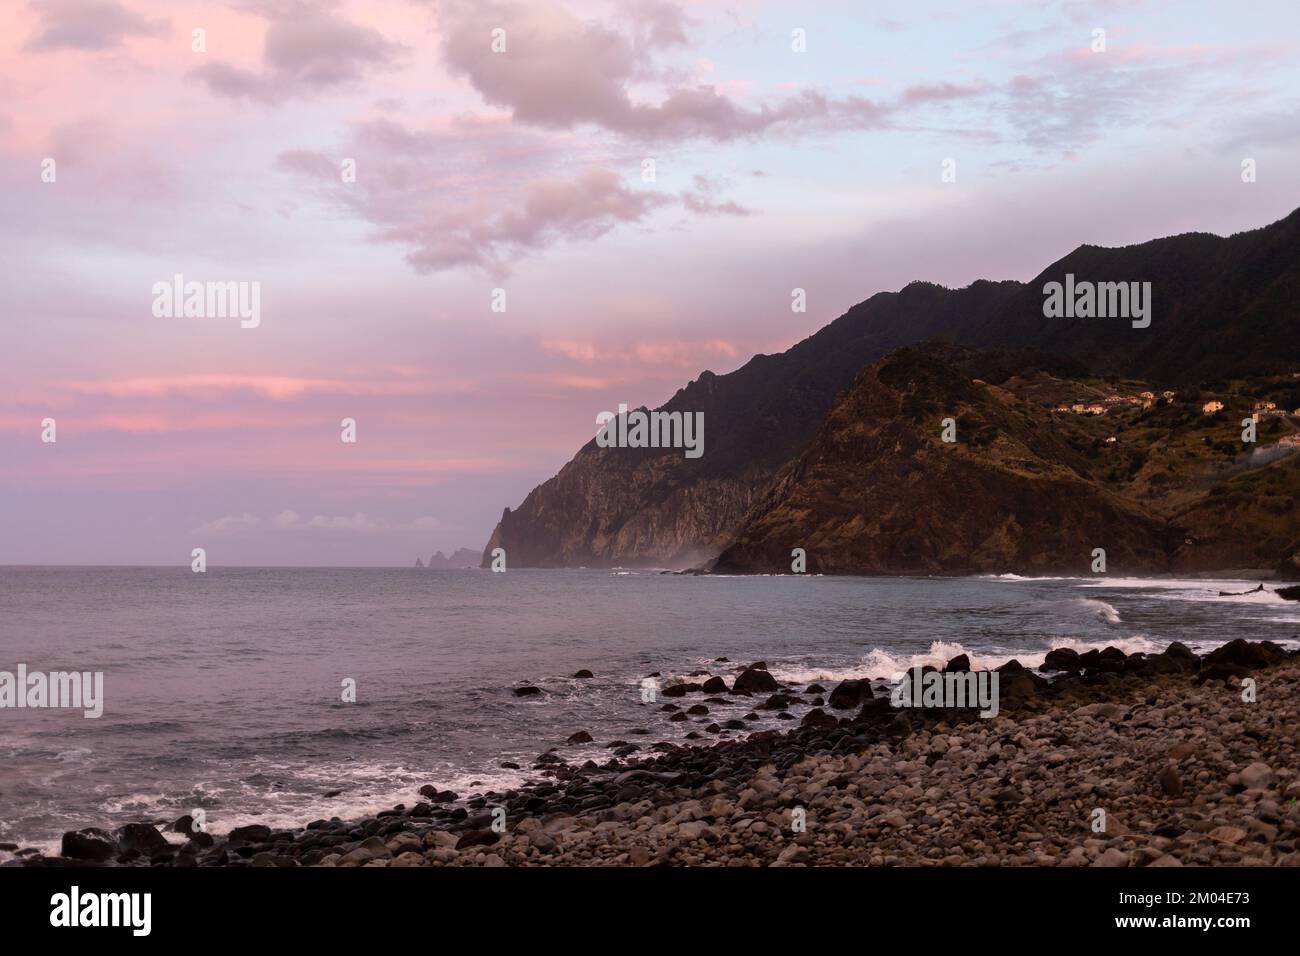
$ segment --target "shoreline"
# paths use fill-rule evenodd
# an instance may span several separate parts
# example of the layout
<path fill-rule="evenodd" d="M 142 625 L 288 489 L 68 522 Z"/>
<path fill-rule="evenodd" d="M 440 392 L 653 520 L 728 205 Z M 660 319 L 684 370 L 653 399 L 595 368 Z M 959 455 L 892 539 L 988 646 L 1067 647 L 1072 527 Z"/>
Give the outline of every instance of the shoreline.
<path fill-rule="evenodd" d="M 408 803 L 355 820 L 319 820 L 279 832 L 255 823 L 214 838 L 183 817 L 160 830 L 156 823 L 130 823 L 112 832 L 90 828 L 65 833 L 61 857 L 27 853 L 5 866 L 714 865 L 1119 865 L 1300 864 L 1300 771 L 1293 729 L 1300 714 L 1300 651 L 1237 639 L 1199 657 L 1176 642 L 1160 654 L 1057 650 L 1043 666 L 1051 680 L 1012 661 L 1000 666 L 1001 714 L 985 721 L 969 710 L 895 707 L 866 680 L 806 688 L 782 686 L 760 665 L 746 669 L 727 694 L 752 698 L 755 709 L 782 709 L 799 695 L 825 700 L 789 731 L 765 730 L 703 746 L 656 745 L 643 751 L 610 745 L 610 760 L 571 765 L 553 749 L 538 756 L 530 780 L 517 789 L 467 798 L 427 785 Z M 711 681 L 665 695 L 662 709 L 671 721 L 720 688 Z M 1256 680 L 1258 700 L 1242 701 L 1242 678 Z M 943 671 L 969 669 L 963 654 Z"/>

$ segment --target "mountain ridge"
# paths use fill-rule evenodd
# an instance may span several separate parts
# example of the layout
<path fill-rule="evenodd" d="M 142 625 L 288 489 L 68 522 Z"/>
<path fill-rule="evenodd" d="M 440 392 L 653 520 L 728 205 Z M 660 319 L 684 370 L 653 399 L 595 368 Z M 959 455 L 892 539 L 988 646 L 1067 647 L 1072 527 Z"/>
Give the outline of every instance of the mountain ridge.
<path fill-rule="evenodd" d="M 533 489 L 517 509 L 505 509 L 482 555 L 483 567 L 495 547 L 505 548 L 511 566 L 628 566 L 685 567 L 708 561 L 723 550 L 735 528 L 791 461 L 807 447 L 840 395 L 864 367 L 899 348 L 930 339 L 981 348 L 1029 349 L 1079 363 L 1096 373 L 1140 377 L 1160 386 L 1186 386 L 1236 374 L 1278 372 L 1298 365 L 1300 351 L 1300 212 L 1300 208 L 1274 223 L 1226 237 L 1194 231 L 1118 248 L 1081 244 L 1028 281 L 978 279 L 956 290 L 918 279 L 895 291 L 879 291 L 783 352 L 758 355 L 723 376 L 705 370 L 655 410 L 705 412 L 706 452 L 700 460 L 685 460 L 678 449 L 598 448 L 591 439 L 555 476 Z M 1045 319 L 1042 285 L 1063 279 L 1067 271 L 1083 281 L 1152 281 L 1152 327 L 1135 330 L 1126 319 Z"/>

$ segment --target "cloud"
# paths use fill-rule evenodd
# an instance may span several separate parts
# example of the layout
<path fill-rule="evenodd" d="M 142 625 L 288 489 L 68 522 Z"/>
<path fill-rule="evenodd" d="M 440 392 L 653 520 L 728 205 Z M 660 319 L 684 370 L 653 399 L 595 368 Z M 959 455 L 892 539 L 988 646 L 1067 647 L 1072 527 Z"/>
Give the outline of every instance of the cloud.
<path fill-rule="evenodd" d="M 468 390 L 473 385 L 444 380 L 437 383 L 417 380 L 309 378 L 305 377 L 225 374 L 191 374 L 147 376 L 112 379 L 69 380 L 56 382 L 56 386 L 76 393 L 117 398 L 155 397 L 185 395 L 203 398 L 232 393 L 244 392 L 279 401 L 289 401 L 311 394 L 366 396 L 417 396 Z"/>
<path fill-rule="evenodd" d="M 516 260 L 558 242 L 594 240 L 623 225 L 644 222 L 655 210 L 677 207 L 700 216 L 747 216 L 753 211 L 721 197 L 722 182 L 697 175 L 690 191 L 672 192 L 627 184 L 608 163 L 640 168 L 640 159 L 624 150 L 587 150 L 588 167 L 572 173 L 571 144 L 551 135 L 517 127 L 501 116 L 460 116 L 434 128 L 414 129 L 385 117 L 354 124 L 348 140 L 330 155 L 313 149 L 291 149 L 277 155 L 277 167 L 314 185 L 323 201 L 333 203 L 377 227 L 372 239 L 407 246 L 407 261 L 421 274 L 466 267 L 481 269 L 494 276 L 505 276 Z M 340 157 L 356 160 L 356 183 L 343 184 L 340 176 Z"/>
<path fill-rule="evenodd" d="M 671 201 L 659 193 L 629 190 L 609 169 L 597 168 L 585 171 L 571 180 L 543 179 L 526 185 L 521 205 L 485 219 L 464 209 L 435 214 L 426 220 L 389 229 L 380 235 L 384 239 L 414 245 L 406 260 L 419 272 L 430 272 L 462 265 L 480 266 L 495 274 L 504 274 L 508 259 L 526 250 L 535 250 L 559 240 L 590 240 L 603 235 L 620 224 L 641 221 L 652 209 Z"/>
<path fill-rule="evenodd" d="M 828 119 L 834 114 L 857 123 L 878 121 L 878 117 L 858 103 L 833 104 L 816 92 L 804 92 L 774 105 L 746 108 L 709 85 L 673 86 L 669 72 L 656 65 L 655 56 L 663 50 L 687 42 L 682 12 L 669 3 L 643 4 L 629 8 L 622 19 L 633 25 L 621 32 L 595 20 L 582 20 L 551 0 L 526 3 L 498 2 L 441 4 L 442 54 L 452 73 L 466 78 L 488 104 L 509 109 L 515 120 L 551 129 L 570 129 L 588 123 L 636 139 L 675 139 L 702 138 L 723 141 L 759 135 L 772 129 Z M 637 101 L 631 95 L 632 85 L 654 81 L 665 88 L 658 103 Z M 491 41 L 493 29 L 505 30 L 505 51 L 493 52 Z"/>
<path fill-rule="evenodd" d="M 720 201 L 714 198 L 721 189 L 721 185 L 718 181 L 702 175 L 696 175 L 693 179 L 695 186 L 695 192 L 682 192 L 680 198 L 685 210 L 701 215 L 725 215 L 746 216 L 751 215 L 754 211 L 733 201 Z"/>
<path fill-rule="evenodd" d="M 168 35 L 171 26 L 166 19 L 150 19 L 137 15 L 113 0 L 36 0 L 28 5 L 39 21 L 36 30 L 26 43 L 26 49 L 34 51 L 52 51 L 64 49 L 87 51 L 102 51 L 120 47 L 130 36 L 153 37 Z"/>
<path fill-rule="evenodd" d="M 561 356 L 583 364 L 620 365 L 637 368 L 656 365 L 697 369 L 711 358 L 733 359 L 741 354 L 738 346 L 733 342 L 724 339 L 664 341 L 650 341 L 621 345 L 609 346 L 583 340 L 550 339 L 542 341 L 541 348 L 547 354 Z"/>
<path fill-rule="evenodd" d="M 335 159 L 315 150 L 289 150 L 276 158 L 281 169 L 316 183 L 327 200 L 341 204 L 376 226 L 375 240 L 407 246 L 407 260 L 417 272 L 427 273 L 462 267 L 480 268 L 495 276 L 504 276 L 515 259 L 558 242 L 592 240 L 621 225 L 643 221 L 655 209 L 679 202 L 678 197 L 648 189 L 631 189 L 613 170 L 597 165 L 572 175 L 546 174 L 523 180 L 522 185 L 503 191 L 502 184 L 523 178 L 522 164 L 550 164 L 555 146 L 490 124 L 462 126 L 444 131 L 412 130 L 385 118 L 357 125 L 352 141 L 339 151 L 357 159 L 357 183 L 343 186 Z"/>
<path fill-rule="evenodd" d="M 226 516 L 207 522 L 196 529 L 193 533 L 217 536 L 242 536 L 254 532 L 282 533 L 287 532 L 338 532 L 363 535 L 427 531 L 440 527 L 442 522 L 431 516 L 421 516 L 406 522 L 393 522 L 383 518 L 373 518 L 363 512 L 336 516 L 319 514 L 307 519 L 291 509 L 286 509 L 270 518 L 263 518 L 247 513 Z"/>
<path fill-rule="evenodd" d="M 272 20 L 265 38 L 262 69 L 258 71 L 238 67 L 222 61 L 207 63 L 195 69 L 191 74 L 216 94 L 230 98 L 272 104 L 297 96 L 303 96 L 357 82 L 371 70 L 391 66 L 404 48 L 373 29 L 341 18 L 328 11 L 310 8 L 282 13 Z"/>

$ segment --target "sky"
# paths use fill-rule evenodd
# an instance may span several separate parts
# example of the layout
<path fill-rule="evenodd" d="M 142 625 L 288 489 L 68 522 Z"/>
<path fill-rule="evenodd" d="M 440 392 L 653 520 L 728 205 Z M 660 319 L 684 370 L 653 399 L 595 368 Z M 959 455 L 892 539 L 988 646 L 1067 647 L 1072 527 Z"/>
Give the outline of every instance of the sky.
<path fill-rule="evenodd" d="M 409 565 L 439 549 L 482 548 L 501 513 L 558 470 L 595 431 L 599 412 L 661 403 L 707 368 L 719 374 L 799 341 L 868 296 L 921 278 L 959 288 L 978 278 L 1026 280 L 1080 244 L 1119 245 L 1192 230 L 1225 235 L 1276 221 L 1300 204 L 1300 6 L 1280 2 L 927 2 L 464 2 L 460 0 L 0 1 L 0 564 L 187 564 L 198 546 L 212 565 Z M 193 315 L 158 300 L 176 277 L 259 290 L 257 322 L 228 309 Z M 793 289 L 806 290 L 806 312 L 791 311 Z"/>

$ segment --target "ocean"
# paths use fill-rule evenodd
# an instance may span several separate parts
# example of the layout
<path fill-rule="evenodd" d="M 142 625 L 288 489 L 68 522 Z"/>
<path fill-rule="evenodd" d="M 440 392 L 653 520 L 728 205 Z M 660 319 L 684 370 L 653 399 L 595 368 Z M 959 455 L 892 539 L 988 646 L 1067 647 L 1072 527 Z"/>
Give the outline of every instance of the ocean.
<path fill-rule="evenodd" d="M 911 578 L 677 576 L 647 571 L 591 570 L 429 571 L 398 569 L 174 568 L 0 568 L 0 671 L 103 671 L 104 716 L 87 720 L 80 710 L 0 709 L 0 843 L 54 849 L 65 829 L 173 819 L 202 807 L 214 834 L 251 822 L 297 827 L 317 818 L 356 816 L 415 802 L 424 783 L 469 795 L 522 782 L 538 755 L 554 747 L 568 760 L 609 759 L 608 741 L 678 742 L 701 723 L 669 723 L 657 704 L 642 703 L 642 680 L 657 670 L 663 682 L 703 669 L 730 679 L 739 665 L 764 659 L 777 679 L 797 684 L 861 677 L 886 678 L 915 663 L 941 663 L 964 651 L 978 668 L 1016 659 L 1032 667 L 1054 646 L 1157 651 L 1176 639 L 1201 652 L 1236 637 L 1300 644 L 1300 605 L 1267 593 L 1221 598 L 1217 591 L 1245 591 L 1258 581 L 1021 577 Z M 744 715 L 757 700 L 711 706 L 709 721 Z M 521 699 L 512 688 L 532 682 L 544 693 Z M 356 703 L 342 701 L 344 680 L 355 681 Z M 567 737 L 585 729 L 595 740 L 567 746 Z M 790 727 L 763 710 L 762 726 Z"/>

